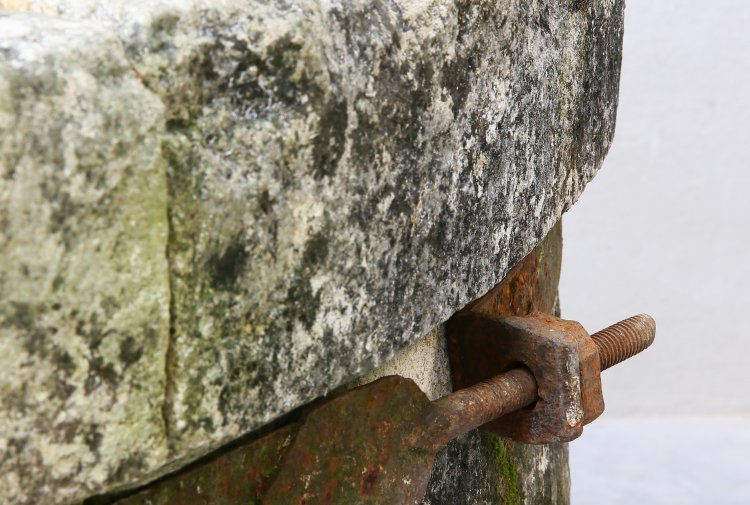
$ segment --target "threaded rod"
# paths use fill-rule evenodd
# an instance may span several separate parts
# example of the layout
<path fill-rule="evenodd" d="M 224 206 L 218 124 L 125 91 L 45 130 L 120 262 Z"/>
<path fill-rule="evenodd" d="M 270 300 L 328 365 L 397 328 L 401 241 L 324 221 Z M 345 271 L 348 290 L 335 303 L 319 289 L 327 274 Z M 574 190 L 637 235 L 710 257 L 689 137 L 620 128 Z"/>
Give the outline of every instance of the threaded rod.
<path fill-rule="evenodd" d="M 635 355 L 649 347 L 655 338 L 656 325 L 655 321 L 650 315 L 640 314 L 619 322 L 591 335 L 592 340 L 596 343 L 602 371 Z"/>
<path fill-rule="evenodd" d="M 417 430 L 411 435 L 409 443 L 414 447 L 438 449 L 457 436 L 508 413 L 532 404 L 537 398 L 537 384 L 533 375 L 525 368 L 516 368 L 485 381 L 455 392 L 436 401 Z M 651 316 L 640 314 L 624 320 L 591 335 L 597 347 L 602 371 L 631 357 L 649 347 L 654 340 L 656 327 L 655 321 Z"/>

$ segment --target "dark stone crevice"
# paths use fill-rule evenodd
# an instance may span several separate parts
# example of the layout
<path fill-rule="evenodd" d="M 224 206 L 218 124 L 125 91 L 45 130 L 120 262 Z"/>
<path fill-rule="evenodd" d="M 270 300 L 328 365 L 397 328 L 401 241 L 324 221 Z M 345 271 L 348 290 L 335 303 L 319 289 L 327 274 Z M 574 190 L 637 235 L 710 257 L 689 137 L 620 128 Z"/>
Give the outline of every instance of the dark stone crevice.
<path fill-rule="evenodd" d="M 167 340 L 164 358 L 164 393 L 161 408 L 161 415 L 164 428 L 165 441 L 169 452 L 173 452 L 174 444 L 172 430 L 174 402 L 174 398 L 176 387 L 174 370 L 176 357 L 175 344 L 176 329 L 175 324 L 175 281 L 173 271 L 173 260 L 171 247 L 174 231 L 172 223 L 172 210 L 170 204 L 171 198 L 169 168 L 167 166 L 167 188 L 166 211 L 167 239 L 164 252 L 166 261 L 168 281 L 168 323 Z"/>

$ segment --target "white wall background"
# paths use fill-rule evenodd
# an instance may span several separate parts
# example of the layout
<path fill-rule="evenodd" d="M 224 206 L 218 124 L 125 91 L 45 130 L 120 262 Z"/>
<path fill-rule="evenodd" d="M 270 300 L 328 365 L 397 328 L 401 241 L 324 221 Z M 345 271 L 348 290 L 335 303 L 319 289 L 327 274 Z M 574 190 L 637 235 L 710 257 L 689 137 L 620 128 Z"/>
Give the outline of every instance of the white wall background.
<path fill-rule="evenodd" d="M 615 140 L 602 169 L 564 220 L 564 253 L 561 292 L 563 316 L 581 321 L 591 332 L 637 312 L 650 312 L 657 321 L 657 340 L 649 352 L 605 373 L 603 383 L 608 412 L 571 447 L 574 504 L 599 503 L 750 503 L 750 489 L 741 491 L 733 481 L 750 483 L 750 459 L 730 464 L 737 448 L 750 455 L 750 0 L 630 0 L 627 4 L 619 113 Z M 691 467 L 689 454 L 697 454 L 705 474 L 687 479 L 700 490 L 702 477 L 713 494 L 666 495 L 686 489 L 673 473 Z M 651 471 L 652 482 L 627 464 L 635 456 Z M 677 448 L 693 444 L 691 450 L 678 452 Z M 731 415 L 733 419 L 706 419 Z M 661 437 L 644 436 L 659 431 Z"/>

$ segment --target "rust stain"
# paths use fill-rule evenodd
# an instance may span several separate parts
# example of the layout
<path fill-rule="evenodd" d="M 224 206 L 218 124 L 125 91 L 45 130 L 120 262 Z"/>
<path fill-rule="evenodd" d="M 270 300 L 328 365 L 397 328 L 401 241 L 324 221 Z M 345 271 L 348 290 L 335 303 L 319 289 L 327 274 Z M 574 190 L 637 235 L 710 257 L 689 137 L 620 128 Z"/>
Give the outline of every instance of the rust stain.
<path fill-rule="evenodd" d="M 362 476 L 360 482 L 360 494 L 365 495 L 369 494 L 372 490 L 383 468 L 379 464 L 377 467 L 370 465 L 363 469 Z"/>
<path fill-rule="evenodd" d="M 560 274 L 562 253 L 562 224 L 557 223 L 538 246 L 508 272 L 501 282 L 479 299 L 467 305 L 460 313 L 469 312 L 473 314 L 491 316 L 522 316 L 537 312 L 552 314 L 555 309 Z"/>

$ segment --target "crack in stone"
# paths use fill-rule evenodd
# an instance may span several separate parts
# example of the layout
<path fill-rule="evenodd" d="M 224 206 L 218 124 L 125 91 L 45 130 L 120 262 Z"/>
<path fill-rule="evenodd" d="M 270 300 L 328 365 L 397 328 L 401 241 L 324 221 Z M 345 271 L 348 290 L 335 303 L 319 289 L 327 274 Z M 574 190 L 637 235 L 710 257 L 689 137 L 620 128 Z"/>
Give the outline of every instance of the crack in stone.
<path fill-rule="evenodd" d="M 167 241 L 165 245 L 165 253 L 168 272 L 168 328 L 164 364 L 164 395 L 161 410 L 161 414 L 164 425 L 164 434 L 168 452 L 173 454 L 174 444 L 172 433 L 173 411 L 173 403 L 176 384 L 173 371 L 175 358 L 174 341 L 175 337 L 174 282 L 172 271 L 172 260 L 170 252 L 170 247 L 173 232 L 171 210 L 169 202 L 169 177 L 167 173 Z"/>

